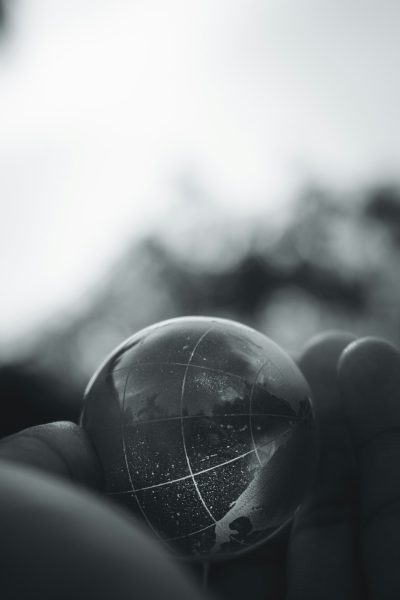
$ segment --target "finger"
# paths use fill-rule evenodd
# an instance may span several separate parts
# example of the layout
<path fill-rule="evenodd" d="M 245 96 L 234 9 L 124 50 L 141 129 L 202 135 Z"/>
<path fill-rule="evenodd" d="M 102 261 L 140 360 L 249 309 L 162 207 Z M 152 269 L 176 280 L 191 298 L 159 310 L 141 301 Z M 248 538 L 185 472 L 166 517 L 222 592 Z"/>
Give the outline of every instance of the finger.
<path fill-rule="evenodd" d="M 94 488 L 102 488 L 102 471 L 98 460 L 89 438 L 83 429 L 74 423 L 66 422 L 57 422 L 29 428 L 0 440 L 0 459 L 7 460 L 39 468 L 52 474 L 61 476 L 75 482 L 87 485 Z"/>
<path fill-rule="evenodd" d="M 399 567 L 400 551 L 400 353 L 395 347 L 382 340 L 367 338 L 352 344 L 344 352 L 339 365 L 339 379 L 346 401 L 357 457 L 359 463 L 361 523 L 365 575 L 370 597 L 382 600 L 400 598 L 400 571 Z"/>
<path fill-rule="evenodd" d="M 201 595 L 172 559 L 148 536 L 144 534 L 136 523 L 94 495 L 72 486 L 61 480 L 27 467 L 0 461 L 0 562 L 1 566 L 0 593 L 2 600 L 28 600 L 35 597 L 44 600 L 85 600 L 92 598 L 99 600 L 124 600 L 128 598 L 176 600 L 200 600 Z"/>
<path fill-rule="evenodd" d="M 242 600 L 248 596 L 251 589 L 251 600 L 283 600 L 286 586 L 286 558 L 287 534 L 283 531 L 277 537 L 261 547 L 252 551 L 245 555 L 231 560 L 226 560 L 209 565 L 209 588 L 219 598 L 226 598 L 230 600 Z"/>
<path fill-rule="evenodd" d="M 322 335 L 311 341 L 300 358 L 299 365 L 311 388 L 317 425 L 319 430 L 319 457 L 315 482 L 312 492 L 296 517 L 289 546 L 288 563 L 288 598 L 298 600 L 329 599 L 354 600 L 358 592 L 357 567 L 355 563 L 356 545 L 355 518 L 354 510 L 355 498 L 354 476 L 355 461 L 344 419 L 344 412 L 339 390 L 337 372 L 337 362 L 343 350 L 355 338 L 347 333 L 334 332 Z"/>

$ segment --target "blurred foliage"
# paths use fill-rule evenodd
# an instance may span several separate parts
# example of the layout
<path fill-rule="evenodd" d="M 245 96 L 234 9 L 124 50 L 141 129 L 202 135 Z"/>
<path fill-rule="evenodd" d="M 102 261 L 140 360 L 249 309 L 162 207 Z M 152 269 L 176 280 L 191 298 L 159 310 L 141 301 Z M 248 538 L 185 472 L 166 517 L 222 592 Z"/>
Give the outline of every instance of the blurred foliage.
<path fill-rule="evenodd" d="M 5 24 L 6 18 L 6 0 L 0 0 L 0 32 L 1 32 Z"/>
<path fill-rule="evenodd" d="M 236 219 L 209 202 L 181 206 L 166 225 L 132 246 L 93 292 L 93 296 L 76 309 L 75 316 L 55 322 L 31 346 L 24 365 L 0 368 L 0 389 L 11 397 L 17 409 L 26 410 L 32 423 L 44 418 L 44 405 L 52 406 L 47 418 L 78 418 L 83 389 L 94 368 L 115 346 L 140 328 L 160 320 L 182 315 L 206 314 L 236 319 L 259 329 L 290 350 L 297 351 L 313 334 L 332 328 L 348 330 L 358 335 L 381 335 L 400 345 L 400 189 L 395 186 L 378 186 L 363 193 L 338 195 L 316 187 L 306 189 L 293 204 L 291 213 L 284 222 L 277 223 L 266 217 L 245 221 Z M 12 430 L 12 420 L 2 432 Z M 20 384 L 12 383 L 14 377 Z"/>

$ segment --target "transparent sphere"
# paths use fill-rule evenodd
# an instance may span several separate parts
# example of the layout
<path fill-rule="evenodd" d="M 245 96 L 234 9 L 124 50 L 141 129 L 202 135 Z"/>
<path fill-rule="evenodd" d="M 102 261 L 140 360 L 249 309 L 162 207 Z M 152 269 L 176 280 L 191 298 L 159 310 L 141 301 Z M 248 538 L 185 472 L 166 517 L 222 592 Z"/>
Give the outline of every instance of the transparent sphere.
<path fill-rule="evenodd" d="M 308 385 L 291 358 L 272 341 L 254 330 L 235 322 L 216 318 L 188 317 L 163 322 L 140 331 L 117 348 L 94 375 L 86 391 L 81 423 L 92 439 L 104 469 L 107 493 L 116 501 L 133 511 L 161 541 L 182 556 L 199 560 L 210 560 L 243 552 L 266 540 L 292 518 L 307 489 L 315 458 L 315 430 Z"/>

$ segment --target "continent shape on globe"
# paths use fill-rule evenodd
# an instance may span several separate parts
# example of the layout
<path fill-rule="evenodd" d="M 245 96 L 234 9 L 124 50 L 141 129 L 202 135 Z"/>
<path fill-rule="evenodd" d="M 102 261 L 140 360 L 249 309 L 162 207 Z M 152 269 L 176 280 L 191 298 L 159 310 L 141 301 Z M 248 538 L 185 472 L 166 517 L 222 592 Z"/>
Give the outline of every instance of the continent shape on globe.
<path fill-rule="evenodd" d="M 207 317 L 184 317 L 166 321 L 147 328 L 134 335 L 115 350 L 94 375 L 87 388 L 81 422 L 93 441 L 104 470 L 107 493 L 117 502 L 127 507 L 145 522 L 154 535 L 181 556 L 199 560 L 217 559 L 245 551 L 266 540 L 292 518 L 307 490 L 315 461 L 315 428 L 308 385 L 292 359 L 270 339 L 253 329 L 232 321 Z"/>

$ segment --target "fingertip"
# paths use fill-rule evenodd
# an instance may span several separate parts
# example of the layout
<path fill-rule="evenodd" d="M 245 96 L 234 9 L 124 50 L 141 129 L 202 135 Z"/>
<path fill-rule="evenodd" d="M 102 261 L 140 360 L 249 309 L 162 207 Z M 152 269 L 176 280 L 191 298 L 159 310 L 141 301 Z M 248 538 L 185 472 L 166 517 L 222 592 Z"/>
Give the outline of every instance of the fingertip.
<path fill-rule="evenodd" d="M 336 366 L 336 362 L 344 349 L 356 339 L 355 336 L 347 332 L 337 331 L 328 331 L 319 334 L 310 339 L 303 349 L 298 359 L 299 366 L 307 371 L 315 372 L 320 368 L 331 369 L 332 365 Z"/>
<path fill-rule="evenodd" d="M 345 348 L 338 362 L 338 373 L 339 385 L 343 395 L 347 417 L 355 435 L 356 442 L 361 442 L 367 437 L 400 425 L 400 404 L 398 398 L 400 386 L 400 352 L 395 346 L 383 339 L 371 337 L 367 337 L 355 341 Z"/>
<path fill-rule="evenodd" d="M 356 336 L 350 332 L 341 330 L 326 330 L 319 333 L 310 338 L 310 340 L 304 345 L 301 356 L 306 355 L 311 352 L 312 353 L 321 346 L 330 349 L 340 348 L 347 345 L 356 339 Z"/>
<path fill-rule="evenodd" d="M 304 348 L 298 361 L 299 366 L 307 380 L 311 388 L 314 400 L 316 411 L 321 413 L 320 416 L 324 419 L 325 413 L 329 413 L 329 418 L 332 418 L 332 411 L 337 411 L 339 402 L 338 394 L 337 373 L 337 362 L 344 349 L 356 339 L 351 333 L 340 331 L 328 331 L 317 335 L 310 340 Z"/>
<path fill-rule="evenodd" d="M 365 337 L 354 341 L 344 349 L 338 364 L 338 370 L 343 381 L 347 386 L 350 382 L 351 387 L 363 387 L 368 386 L 371 380 L 381 383 L 385 383 L 387 379 L 387 375 L 392 368 L 394 364 L 398 362 L 400 355 L 399 350 L 392 344 L 386 340 L 378 337 Z"/>

